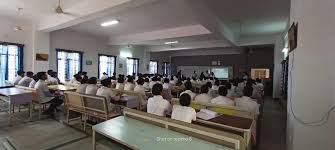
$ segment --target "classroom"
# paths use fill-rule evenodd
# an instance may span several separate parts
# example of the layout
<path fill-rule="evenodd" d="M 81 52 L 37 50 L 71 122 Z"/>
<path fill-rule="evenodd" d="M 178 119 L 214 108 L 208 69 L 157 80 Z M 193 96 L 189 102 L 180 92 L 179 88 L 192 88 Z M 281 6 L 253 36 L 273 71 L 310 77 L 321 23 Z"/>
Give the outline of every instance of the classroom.
<path fill-rule="evenodd" d="M 335 1 L 289 0 L 237 0 L 231 1 L 221 0 L 0 0 L 0 150 L 130 150 L 309 150 L 335 150 L 335 126 L 335 71 L 332 69 L 335 63 L 333 45 L 335 41 L 335 8 Z"/>

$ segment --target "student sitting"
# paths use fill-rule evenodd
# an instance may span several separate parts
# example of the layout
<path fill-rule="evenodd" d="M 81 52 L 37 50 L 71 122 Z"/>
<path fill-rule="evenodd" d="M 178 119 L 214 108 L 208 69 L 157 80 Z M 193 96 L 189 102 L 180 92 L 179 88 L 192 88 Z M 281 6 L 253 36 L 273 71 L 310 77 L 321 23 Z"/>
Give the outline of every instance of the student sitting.
<path fill-rule="evenodd" d="M 108 103 L 110 103 L 112 99 L 115 100 L 119 100 L 120 98 L 116 93 L 112 91 L 110 87 L 111 87 L 111 80 L 108 78 L 103 80 L 102 79 L 101 84 L 102 86 L 97 90 L 96 95 L 105 97 Z M 109 111 L 113 111 L 114 109 L 115 108 L 111 106 L 113 105 L 108 105 L 109 107 Z"/>
<path fill-rule="evenodd" d="M 59 83 L 57 77 L 57 72 L 52 72 L 49 78 L 48 79 L 48 83 L 52 85 L 58 85 Z"/>
<path fill-rule="evenodd" d="M 56 94 L 54 95 L 50 93 L 47 83 L 45 81 L 47 80 L 47 76 L 46 72 L 39 72 L 38 74 L 37 72 L 38 79 L 39 79 L 37 83 L 36 83 L 34 88 L 36 89 L 37 93 L 38 94 L 40 99 L 42 103 L 50 103 L 49 109 L 44 112 L 44 114 L 49 114 L 49 115 L 53 116 L 53 113 L 57 108 L 59 106 L 64 102 L 57 96 L 59 94 Z"/>
<path fill-rule="evenodd" d="M 202 87 L 201 85 L 201 94 L 196 96 L 195 99 L 195 101 L 199 102 L 208 103 L 209 103 L 212 98 L 213 97 L 208 94 L 209 90 L 209 89 L 207 85 L 203 85 Z"/>
<path fill-rule="evenodd" d="M 26 87 L 29 87 L 30 82 L 34 79 L 32 79 L 33 75 L 33 72 L 29 71 L 30 72 L 27 72 L 25 77 L 22 78 L 18 83 L 18 85 Z"/>
<path fill-rule="evenodd" d="M 124 90 L 129 91 L 133 91 L 135 86 L 133 79 L 135 78 L 132 77 L 128 77 L 127 83 L 125 84 L 124 89 Z"/>
<path fill-rule="evenodd" d="M 124 88 L 124 79 L 122 76 L 117 79 L 116 89 L 121 90 L 125 89 Z"/>
<path fill-rule="evenodd" d="M 235 99 L 236 106 L 245 108 L 249 110 L 250 112 L 254 112 L 256 116 L 257 115 L 259 114 L 259 106 L 257 102 L 255 102 L 257 101 L 250 98 L 250 97 L 252 94 L 253 89 L 249 87 L 248 88 L 244 88 L 243 93 L 245 95 L 240 98 Z"/>
<path fill-rule="evenodd" d="M 150 89 L 149 84 L 150 80 L 149 82 L 149 78 L 145 78 L 143 86 L 145 89 Z"/>
<path fill-rule="evenodd" d="M 51 70 L 47 70 L 47 80 L 45 81 L 48 81 L 51 76 L 51 75 L 53 71 L 54 70 L 49 69 Z"/>
<path fill-rule="evenodd" d="M 154 85 L 152 89 L 152 93 L 154 96 L 150 98 L 149 99 L 147 105 L 147 112 L 151 114 L 154 114 L 160 116 L 165 116 L 166 114 L 170 109 L 170 103 L 161 96 L 162 90 L 163 90 L 163 86 L 162 85 L 157 83 L 157 84 Z"/>
<path fill-rule="evenodd" d="M 211 103 L 224 105 L 229 106 L 234 106 L 234 102 L 230 99 L 227 96 L 226 98 L 227 92 L 227 88 L 222 86 L 218 89 L 219 96 L 211 100 Z"/>
<path fill-rule="evenodd" d="M 159 83 L 158 80 L 159 79 L 155 76 L 154 76 L 149 84 L 149 88 L 152 89 L 155 84 L 158 83 Z"/>
<path fill-rule="evenodd" d="M 189 107 L 191 103 L 191 98 L 189 94 L 182 94 L 179 99 L 179 101 L 180 105 L 175 105 L 173 106 L 171 118 L 176 120 L 183 121 L 189 123 L 196 120 L 196 112 L 194 108 L 190 107 Z"/>
<path fill-rule="evenodd" d="M 227 90 L 227 95 L 226 96 L 230 98 L 231 98 L 235 97 L 233 95 L 232 87 L 231 83 L 227 82 L 225 85 L 225 86 Z"/>
<path fill-rule="evenodd" d="M 98 86 L 96 85 L 97 83 L 97 78 L 95 77 L 91 77 L 90 79 L 89 77 L 87 88 L 86 86 L 85 94 L 94 95 L 96 95 L 97 89 L 98 91 Z"/>
<path fill-rule="evenodd" d="M 78 87 L 76 91 L 78 93 L 85 94 L 86 93 L 86 89 L 88 85 L 88 80 L 87 79 L 83 79 L 82 78 L 81 83 Z"/>
<path fill-rule="evenodd" d="M 163 89 L 171 89 L 170 84 L 170 80 L 167 78 L 164 79 Z"/>
<path fill-rule="evenodd" d="M 20 81 L 24 76 L 25 72 L 23 71 L 17 71 L 17 75 L 16 76 L 11 82 L 11 84 L 15 85 L 19 85 L 18 84 Z"/>
<path fill-rule="evenodd" d="M 142 94 L 143 98 L 142 100 L 144 100 L 140 103 L 144 104 L 147 103 L 147 98 L 148 98 L 145 91 L 146 91 L 144 87 L 143 88 L 144 80 L 142 77 L 139 77 L 137 81 L 137 85 L 135 86 L 134 91 L 135 92 Z"/>
<path fill-rule="evenodd" d="M 37 80 L 39 80 L 37 75 L 34 75 L 33 78 L 34 79 L 30 82 L 29 87 L 30 88 L 34 88 L 36 83 L 39 81 Z"/>
<path fill-rule="evenodd" d="M 175 79 L 174 76 L 172 76 L 170 82 L 170 83 L 172 86 L 176 85 L 176 81 L 178 81 L 173 79 Z"/>
<path fill-rule="evenodd" d="M 196 93 L 192 92 L 192 83 L 190 82 L 185 82 L 184 87 L 185 85 L 185 91 L 181 93 L 181 95 L 187 93 L 185 94 L 189 94 L 191 98 L 191 100 L 195 100 L 194 99 L 196 95 Z"/>
<path fill-rule="evenodd" d="M 74 75 L 72 79 L 71 79 L 69 83 L 67 83 L 67 85 L 74 86 L 79 86 L 81 82 L 82 77 L 80 76 L 82 75 L 77 74 L 75 75 Z"/>
<path fill-rule="evenodd" d="M 216 90 L 218 90 L 220 85 L 220 81 L 219 80 L 215 80 L 215 82 L 213 86 L 212 85 L 212 90 L 218 91 Z"/>
<path fill-rule="evenodd" d="M 103 73 L 103 74 L 101 78 L 100 79 L 101 81 L 108 78 L 108 74 L 104 72 Z"/>

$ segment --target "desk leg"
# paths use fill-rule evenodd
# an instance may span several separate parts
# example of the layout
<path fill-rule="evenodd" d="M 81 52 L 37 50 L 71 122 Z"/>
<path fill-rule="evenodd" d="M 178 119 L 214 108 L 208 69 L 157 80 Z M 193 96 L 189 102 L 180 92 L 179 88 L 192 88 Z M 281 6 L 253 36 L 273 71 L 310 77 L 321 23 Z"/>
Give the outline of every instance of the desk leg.
<path fill-rule="evenodd" d="M 11 124 L 12 110 L 12 106 L 10 98 L 9 99 L 9 103 L 8 101 L 9 105 L 9 119 L 8 117 L 9 124 Z"/>
<path fill-rule="evenodd" d="M 96 134 L 94 130 L 93 129 L 92 139 L 93 143 L 92 141 L 93 150 L 96 150 Z"/>
<path fill-rule="evenodd" d="M 29 108 L 29 118 L 31 122 L 32 120 L 32 116 L 33 106 L 33 102 L 31 102 Z"/>

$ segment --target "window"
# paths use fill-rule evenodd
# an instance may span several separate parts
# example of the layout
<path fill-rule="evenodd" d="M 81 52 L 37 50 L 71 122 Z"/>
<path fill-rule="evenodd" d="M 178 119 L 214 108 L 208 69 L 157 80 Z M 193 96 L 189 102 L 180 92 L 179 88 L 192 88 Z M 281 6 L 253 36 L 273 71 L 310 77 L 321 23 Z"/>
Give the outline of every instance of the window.
<path fill-rule="evenodd" d="M 115 71 L 116 65 L 116 57 L 114 56 L 109 55 L 105 55 L 99 54 L 99 62 L 98 60 L 99 64 L 98 66 L 99 72 L 98 77 L 100 78 L 102 77 L 104 72 L 108 74 L 110 77 L 116 70 Z"/>
<path fill-rule="evenodd" d="M 82 53 L 80 52 L 65 50 L 61 50 L 57 49 L 57 65 L 58 77 L 62 83 L 63 81 L 69 80 L 76 74 L 81 70 L 82 66 Z"/>
<path fill-rule="evenodd" d="M 262 79 L 266 79 L 270 77 L 270 69 L 251 69 L 251 78 L 254 79 L 258 78 Z"/>
<path fill-rule="evenodd" d="M 164 62 L 163 65 L 163 73 L 166 75 L 171 75 L 170 70 L 170 63 L 166 62 Z"/>
<path fill-rule="evenodd" d="M 11 81 L 15 78 L 17 70 L 23 70 L 23 45 L 17 44 L 8 43 L 4 43 L 0 42 L 0 82 L 4 82 L 6 80 Z"/>
<path fill-rule="evenodd" d="M 150 74 L 157 74 L 158 73 L 157 69 L 158 71 L 158 62 L 156 61 L 150 61 L 149 68 Z"/>
<path fill-rule="evenodd" d="M 137 58 L 127 58 L 127 75 L 133 75 L 133 73 L 138 74 L 139 70 L 138 71 L 139 67 L 139 59 Z"/>

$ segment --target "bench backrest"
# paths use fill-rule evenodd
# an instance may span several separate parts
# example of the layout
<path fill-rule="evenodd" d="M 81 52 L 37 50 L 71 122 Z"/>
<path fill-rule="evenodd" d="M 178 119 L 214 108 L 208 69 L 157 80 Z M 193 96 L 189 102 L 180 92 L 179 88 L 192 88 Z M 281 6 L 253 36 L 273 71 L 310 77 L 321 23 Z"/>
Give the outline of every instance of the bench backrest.
<path fill-rule="evenodd" d="M 81 94 L 75 92 L 65 91 L 64 93 L 65 99 L 64 104 L 65 102 L 65 106 L 69 107 L 84 108 L 83 102 L 82 101 Z"/>
<path fill-rule="evenodd" d="M 129 96 L 133 96 L 138 98 L 139 105 L 138 103 L 139 108 L 140 110 L 142 106 L 147 104 L 146 103 L 145 95 L 142 94 L 134 91 L 129 91 L 116 89 L 112 89 L 113 91 L 119 94 L 123 94 L 121 95 L 125 94 Z"/>

